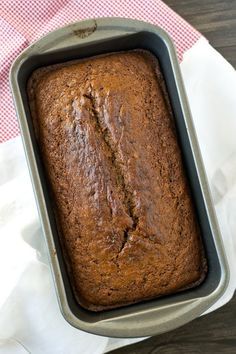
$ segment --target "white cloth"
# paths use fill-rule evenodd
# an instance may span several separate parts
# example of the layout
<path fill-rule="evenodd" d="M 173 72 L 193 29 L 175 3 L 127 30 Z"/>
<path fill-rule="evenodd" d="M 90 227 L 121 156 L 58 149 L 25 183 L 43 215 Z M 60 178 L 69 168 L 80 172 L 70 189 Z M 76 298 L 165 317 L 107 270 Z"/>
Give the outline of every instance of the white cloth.
<path fill-rule="evenodd" d="M 57 302 L 50 272 L 47 262 L 47 256 L 29 176 L 22 147 L 21 139 L 19 137 L 0 145 L 0 278 L 1 282 L 0 297 L 0 354 L 15 353 L 52 354 L 99 354 L 123 345 L 129 344 L 140 339 L 115 339 L 96 336 L 77 330 L 69 325 L 62 317 Z M 236 228 L 236 141 L 235 137 L 236 125 L 236 75 L 234 69 L 202 38 L 196 45 L 185 54 L 181 67 L 199 141 L 216 207 L 217 214 L 230 266 L 231 274 L 230 284 L 226 293 L 211 310 L 215 309 L 230 300 L 236 285 L 236 240 L 232 238 Z"/>
<path fill-rule="evenodd" d="M 230 282 L 227 290 L 223 297 L 207 312 L 209 312 L 221 306 L 230 300 L 236 287 L 236 240 L 235 236 L 236 226 L 235 210 L 236 200 L 236 139 L 235 135 L 236 129 L 236 72 L 232 66 L 213 48 L 209 44 L 205 39 L 201 39 L 190 50 L 185 53 L 181 68 L 185 86 L 203 159 L 209 182 L 219 224 L 230 268 Z"/>

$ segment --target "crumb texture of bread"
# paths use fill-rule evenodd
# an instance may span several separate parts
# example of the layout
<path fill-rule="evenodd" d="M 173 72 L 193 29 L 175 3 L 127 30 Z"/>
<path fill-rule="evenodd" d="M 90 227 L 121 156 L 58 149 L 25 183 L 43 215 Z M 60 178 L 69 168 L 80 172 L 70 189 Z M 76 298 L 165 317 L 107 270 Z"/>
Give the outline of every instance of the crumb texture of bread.
<path fill-rule="evenodd" d="M 96 311 L 117 307 L 177 292 L 183 289 L 194 287 L 203 280 L 206 272 L 206 264 L 196 215 L 184 168 L 171 110 L 164 86 L 164 81 L 157 61 L 149 52 L 136 50 L 95 57 L 67 64 L 55 65 L 35 71 L 28 82 L 28 93 L 34 128 L 41 156 L 53 198 L 53 207 L 67 259 L 69 274 L 76 298 L 83 307 Z"/>

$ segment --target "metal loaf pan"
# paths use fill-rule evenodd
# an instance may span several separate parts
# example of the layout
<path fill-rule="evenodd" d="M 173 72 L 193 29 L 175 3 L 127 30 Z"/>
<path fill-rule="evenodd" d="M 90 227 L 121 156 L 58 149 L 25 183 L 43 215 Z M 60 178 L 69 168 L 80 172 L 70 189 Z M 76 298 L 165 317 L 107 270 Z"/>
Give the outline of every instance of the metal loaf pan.
<path fill-rule="evenodd" d="M 183 85 L 176 55 L 172 42 L 168 36 L 162 29 L 140 21 L 116 18 L 105 18 L 84 21 L 72 24 L 48 34 L 26 49 L 13 63 L 10 76 L 11 86 L 25 150 L 41 221 L 49 252 L 49 258 L 59 303 L 63 315 L 70 324 L 82 330 L 96 334 L 115 337 L 133 337 L 154 335 L 171 330 L 184 324 L 199 316 L 220 298 L 226 289 L 228 280 L 228 268 L 217 224 L 201 157 Z M 26 83 L 32 72 L 38 67 L 110 52 L 130 50 L 130 49 L 141 48 L 151 51 L 158 59 L 164 76 L 174 115 L 178 134 L 187 173 L 195 203 L 208 263 L 208 273 L 204 282 L 196 288 L 154 300 L 100 313 L 93 313 L 85 310 L 76 303 L 67 274 L 63 258 L 45 181 L 43 171 L 33 130 L 26 92 Z"/>

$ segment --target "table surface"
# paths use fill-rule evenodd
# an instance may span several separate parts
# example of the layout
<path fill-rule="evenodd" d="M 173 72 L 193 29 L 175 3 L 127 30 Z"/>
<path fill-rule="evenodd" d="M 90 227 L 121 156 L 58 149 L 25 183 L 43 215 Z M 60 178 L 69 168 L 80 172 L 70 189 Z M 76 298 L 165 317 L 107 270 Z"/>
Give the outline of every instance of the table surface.
<path fill-rule="evenodd" d="M 109 353 L 118 354 L 156 354 L 195 354 L 199 353 L 210 354 L 231 354 L 236 353 L 236 294 L 233 299 L 225 306 L 211 314 L 201 317 L 178 329 L 165 334 L 150 338 L 142 342 L 115 350 Z M 166 4 L 168 5 L 178 13 L 203 34 L 218 51 L 236 68 L 236 0 L 228 0 L 224 1 L 216 0 L 165 0 Z"/>
<path fill-rule="evenodd" d="M 236 68 L 236 0 L 162 0 L 194 27 L 200 31 L 209 41 L 211 45 L 215 48 Z"/>

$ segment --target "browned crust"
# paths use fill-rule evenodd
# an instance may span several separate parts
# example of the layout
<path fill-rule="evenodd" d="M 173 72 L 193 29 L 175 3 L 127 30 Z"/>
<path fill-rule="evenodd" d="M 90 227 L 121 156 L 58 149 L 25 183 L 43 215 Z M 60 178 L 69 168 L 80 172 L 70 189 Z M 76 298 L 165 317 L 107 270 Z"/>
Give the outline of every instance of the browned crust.
<path fill-rule="evenodd" d="M 54 211 L 56 218 L 63 250 L 64 256 L 66 262 L 69 275 L 74 293 L 77 300 L 83 307 L 93 311 L 98 311 L 110 309 L 134 303 L 151 299 L 185 290 L 186 289 L 192 288 L 198 285 L 204 280 L 207 270 L 207 266 L 202 243 L 200 239 L 200 234 L 199 227 L 195 219 L 195 211 L 192 201 L 190 205 L 191 196 L 188 185 L 186 181 L 186 177 L 180 174 L 184 174 L 183 170 L 181 153 L 177 144 L 176 147 L 176 160 L 178 160 L 176 165 L 180 170 L 177 182 L 177 189 L 172 186 L 174 196 L 176 192 L 177 198 L 180 198 L 179 195 L 184 195 L 183 200 L 179 199 L 187 210 L 186 215 L 182 210 L 181 212 L 184 218 L 187 214 L 191 220 L 189 224 L 185 222 L 194 232 L 194 236 L 189 233 L 190 242 L 193 244 L 189 246 L 194 255 L 192 258 L 196 264 L 196 267 L 199 267 L 198 274 L 198 279 L 190 282 L 181 287 L 176 286 L 166 290 L 164 293 L 158 294 L 157 290 L 155 294 L 151 294 L 151 284 L 148 288 L 148 296 L 143 295 L 140 297 L 132 298 L 132 295 L 127 296 L 127 300 L 123 301 L 126 296 L 125 293 L 121 291 L 121 300 L 113 303 L 104 304 L 106 297 L 102 292 L 97 303 L 92 303 L 91 298 L 96 299 L 96 292 L 91 293 L 88 297 L 90 300 L 86 299 L 82 293 L 82 289 L 80 284 L 82 284 L 88 293 L 90 292 L 89 285 L 98 289 L 98 293 L 101 289 L 98 280 L 94 277 L 96 284 L 86 279 L 81 278 L 84 269 L 81 264 L 78 268 L 75 260 L 79 258 L 78 257 L 73 250 L 74 249 L 73 240 L 74 235 L 70 234 L 69 224 L 65 218 L 65 212 L 66 208 L 64 209 L 60 206 L 61 198 L 60 193 L 65 192 L 62 188 L 59 194 L 54 172 L 52 172 L 52 166 L 50 160 L 50 154 L 53 155 L 54 163 L 59 163 L 58 156 L 56 160 L 53 154 L 53 149 L 48 148 L 46 142 L 50 143 L 50 135 L 45 134 L 45 129 L 48 129 L 49 120 L 47 119 L 46 108 L 47 103 L 42 100 L 39 96 L 44 98 L 45 101 L 47 101 L 47 96 L 44 95 L 43 90 L 45 89 L 48 95 L 57 97 L 59 97 L 50 92 L 48 83 L 59 78 L 65 74 L 61 69 L 66 68 L 70 68 L 74 76 L 76 65 L 80 65 L 82 63 L 90 65 L 96 73 L 96 67 L 92 65 L 98 57 L 98 64 L 101 65 L 100 59 L 104 60 L 104 62 L 111 57 L 114 62 L 114 58 L 117 58 L 118 67 L 120 68 L 119 61 L 123 60 L 123 56 L 127 54 L 123 52 L 94 57 L 90 59 L 80 60 L 54 65 L 38 69 L 33 73 L 29 80 L 27 87 L 28 94 L 33 123 L 37 140 L 46 172 L 47 178 L 51 187 L 54 203 Z M 120 151 L 116 150 L 116 146 L 113 139 L 108 128 L 100 125 L 105 123 L 101 117 L 101 109 L 107 108 L 109 110 L 109 106 L 105 107 L 104 96 L 100 95 L 103 102 L 101 106 L 97 99 L 97 87 L 99 87 L 99 77 L 94 74 L 91 74 L 91 70 L 86 69 L 85 65 L 81 70 L 84 68 L 89 71 L 84 79 L 87 83 L 91 78 L 93 86 L 88 83 L 84 86 L 83 81 L 81 81 L 82 90 L 81 97 L 78 97 L 79 92 L 77 91 L 71 102 L 79 102 L 82 106 L 78 107 L 74 107 L 74 111 L 69 112 L 71 125 L 73 120 L 79 118 L 75 115 L 80 115 L 81 111 L 86 113 L 90 112 L 89 115 L 96 119 L 96 123 L 92 123 L 91 127 L 97 135 L 97 139 L 103 139 L 101 143 L 101 148 L 98 152 L 102 154 L 102 163 L 105 172 L 108 167 L 112 175 L 122 175 L 118 182 L 113 178 L 111 184 L 114 188 L 116 193 L 114 200 L 122 199 L 123 206 L 120 206 L 120 212 L 123 216 L 123 218 L 116 217 L 116 232 L 118 235 L 116 240 L 104 241 L 105 237 L 99 228 L 98 232 L 104 245 L 105 252 L 108 248 L 111 252 L 121 254 L 115 262 L 113 258 L 112 262 L 116 265 L 118 273 L 115 273 L 114 276 L 120 276 L 119 273 L 122 268 L 122 264 L 126 264 L 126 260 L 124 257 L 124 252 L 127 252 L 127 257 L 130 257 L 129 248 L 136 247 L 142 253 L 149 270 L 151 265 L 154 267 L 158 265 L 163 266 L 156 261 L 151 264 L 142 249 L 143 245 L 134 242 L 133 244 L 129 240 L 128 241 L 119 235 L 125 232 L 128 234 L 128 238 L 142 236 L 145 244 L 144 246 L 149 250 L 151 256 L 155 258 L 153 255 L 153 251 L 149 247 L 151 243 L 155 247 L 157 251 L 162 250 L 166 242 L 172 242 L 169 238 L 172 230 L 167 229 L 167 236 L 164 234 L 164 240 L 159 240 L 157 236 L 153 235 L 152 234 L 153 240 L 149 239 L 144 230 L 143 235 L 139 229 L 140 234 L 137 235 L 136 224 L 136 218 L 142 218 L 147 220 L 147 216 L 145 213 L 141 213 L 138 217 L 136 216 L 137 212 L 136 201 L 133 196 L 133 187 L 127 186 L 126 176 L 123 168 L 129 156 L 127 155 L 124 161 L 120 156 Z M 136 76 L 140 76 L 140 80 L 148 90 L 149 80 L 157 93 L 163 97 L 158 97 L 160 100 L 161 114 L 158 107 L 153 101 L 147 101 L 143 114 L 146 114 L 146 121 L 143 122 L 148 124 L 149 117 L 152 117 L 154 113 L 163 115 L 166 125 L 160 126 L 164 133 L 166 128 L 171 141 L 177 140 L 172 112 L 164 81 L 157 60 L 149 52 L 138 50 L 140 51 L 130 51 L 128 54 L 127 60 L 132 63 L 132 54 L 136 64 L 137 59 L 134 55 L 138 54 L 142 60 L 147 61 L 143 65 L 143 69 L 148 76 L 149 74 L 148 81 L 143 74 L 138 72 Z M 150 70 L 154 70 L 156 78 L 156 83 L 151 82 L 154 77 L 153 72 L 149 73 L 146 63 L 150 64 Z M 131 106 L 131 117 L 138 120 L 138 116 L 134 108 L 132 111 L 132 103 Z M 159 154 L 159 163 L 166 165 L 168 161 Z M 113 86 L 106 80 L 105 84 L 109 90 L 114 89 L 114 84 Z M 99 258 L 102 262 L 104 260 L 99 255 L 98 259 L 95 259 L 97 263 L 97 267 L 99 267 Z M 147 276 L 148 270 L 142 269 L 144 279 Z M 66 142 L 66 149 L 68 144 L 72 144 L 74 139 L 70 134 L 71 141 Z M 164 166 L 163 168 L 164 174 L 168 172 L 169 167 Z M 117 77 L 112 81 L 117 80 L 117 89 L 119 90 L 118 84 L 122 85 L 123 83 L 118 81 Z M 131 172 L 133 179 L 135 176 L 135 170 L 131 168 Z M 194 244 L 198 248 L 198 252 L 191 249 Z M 83 255 L 84 262 L 89 262 L 89 258 Z M 64 178 L 67 184 L 67 174 L 63 174 L 61 178 Z M 139 292 L 140 288 L 134 285 L 134 291 Z M 65 154 L 68 154 L 68 158 L 71 158 L 70 151 L 66 150 Z M 150 163 L 145 161 L 152 168 L 155 172 L 155 168 Z M 127 72 L 126 74 L 128 79 L 133 76 Z M 185 266 L 186 271 L 190 271 L 191 267 Z M 178 235 L 174 235 L 178 241 L 178 248 L 179 246 L 179 240 Z M 184 229 L 180 232 L 185 232 L 186 234 L 190 231 Z M 107 252 L 104 257 L 106 262 L 106 257 L 110 258 Z M 176 190 L 181 187 L 181 182 L 184 190 Z M 180 209 L 180 207 L 177 200 L 176 207 Z M 118 98 L 125 102 L 125 97 Z M 88 238 L 84 238 L 84 242 L 88 242 Z M 173 208 L 170 204 L 169 209 L 173 211 Z M 98 247 L 97 252 L 103 252 Z M 81 104 L 80 100 L 83 95 L 83 101 Z M 51 101 L 54 104 L 52 100 L 48 99 L 48 105 Z M 59 86 L 58 91 L 62 87 L 59 82 Z M 141 135 L 143 142 L 147 142 Z M 85 199 L 83 203 L 87 204 L 87 199 Z M 154 220 L 157 216 L 154 211 Z M 153 131 L 148 131 L 151 136 Z M 54 71 L 54 77 L 50 76 Z M 153 95 L 152 99 L 155 99 L 156 95 Z M 176 230 L 180 230 L 175 224 Z M 102 300 L 103 304 L 99 304 L 100 300 Z M 152 225 L 151 230 L 156 228 Z M 81 230 L 76 232 L 80 235 Z M 142 69 L 142 65 L 140 63 L 140 70 Z M 147 189 L 152 187 L 146 185 Z M 73 228 L 73 224 L 70 224 L 70 227 Z M 149 109 L 149 105 L 154 108 Z M 75 174 L 77 174 L 78 170 L 75 170 Z M 124 282 L 124 284 L 128 284 L 128 281 Z M 98 179 L 102 178 L 99 174 Z M 141 96 L 143 94 L 141 90 L 140 92 Z M 135 97 L 132 97 L 136 103 Z M 55 117 L 55 108 L 53 113 Z M 86 252 L 86 246 L 83 251 Z M 96 241 L 94 241 L 95 245 L 96 250 Z M 67 76 L 69 71 L 65 73 Z M 158 124 L 162 124 L 160 120 Z M 55 135 L 53 139 L 58 137 Z M 66 198 L 70 198 L 69 194 Z M 170 197 L 167 201 L 171 201 Z M 107 227 L 107 223 L 103 225 Z M 122 225 L 126 223 L 126 227 Z M 91 233 L 95 230 L 91 229 Z M 80 246 L 80 252 L 82 249 L 80 244 Z M 136 253 L 134 257 L 138 257 Z M 94 271 L 94 267 L 90 268 Z M 124 279 L 126 273 L 124 271 Z M 153 274 L 154 280 L 155 282 L 156 280 Z M 114 122 L 109 123 L 114 125 Z M 168 156 L 171 160 L 171 155 Z M 71 167 L 74 167 L 73 162 Z M 78 206 L 78 211 L 81 210 Z M 186 244 L 187 245 L 186 239 L 184 239 Z M 191 273 L 188 277 L 191 278 Z M 57 142 L 63 144 L 63 140 L 62 142 Z M 167 190 L 169 194 L 171 191 Z M 146 202 L 144 198 L 144 205 Z M 145 286 L 148 285 L 146 281 Z M 122 124 L 126 124 L 124 121 Z M 112 160 L 112 166 L 110 163 Z M 157 167 L 156 171 L 159 171 Z M 111 261 L 107 263 L 109 265 Z M 181 284 L 181 278 L 179 282 Z M 175 178 L 174 174 L 172 177 Z M 77 215 L 74 216 L 76 219 Z M 61 107 L 59 102 L 59 107 Z M 170 266 L 168 262 L 168 267 Z M 165 208 L 164 203 L 163 206 Z"/>

